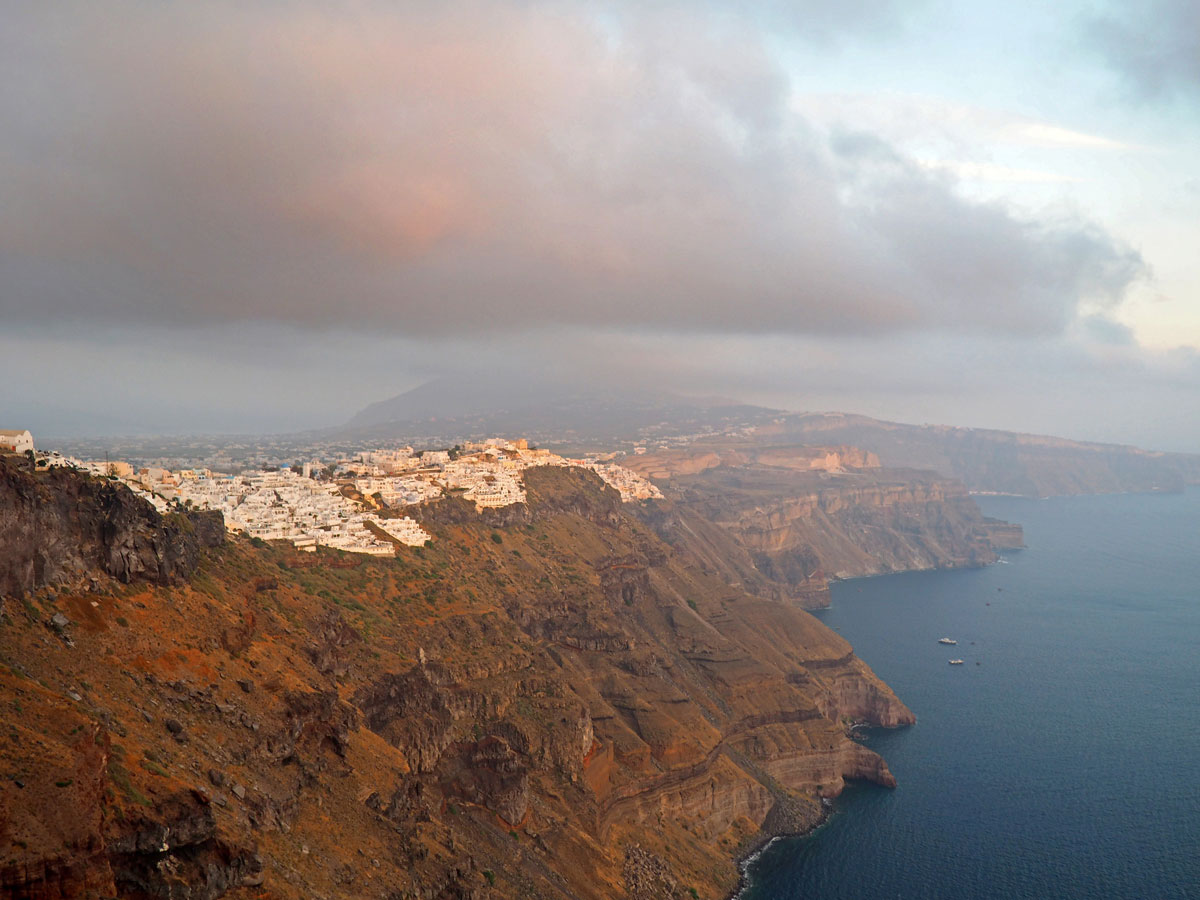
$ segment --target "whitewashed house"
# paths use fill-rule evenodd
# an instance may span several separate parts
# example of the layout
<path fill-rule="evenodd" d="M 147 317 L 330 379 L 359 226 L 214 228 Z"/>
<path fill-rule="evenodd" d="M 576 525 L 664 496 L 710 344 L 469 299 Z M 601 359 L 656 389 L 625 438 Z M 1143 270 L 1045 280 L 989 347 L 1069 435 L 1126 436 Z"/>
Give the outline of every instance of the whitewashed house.
<path fill-rule="evenodd" d="M 27 430 L 6 430 L 0 429 L 0 452 L 8 452 L 21 454 L 35 449 L 32 434 Z"/>

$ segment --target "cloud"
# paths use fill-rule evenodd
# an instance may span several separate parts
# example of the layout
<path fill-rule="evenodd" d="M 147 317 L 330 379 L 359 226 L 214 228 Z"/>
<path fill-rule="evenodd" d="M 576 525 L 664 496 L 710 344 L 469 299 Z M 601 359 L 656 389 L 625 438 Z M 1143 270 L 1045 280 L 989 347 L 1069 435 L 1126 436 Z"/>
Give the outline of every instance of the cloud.
<path fill-rule="evenodd" d="M 1020 218 L 1001 206 L 964 200 L 952 179 L 927 171 L 880 142 L 830 139 L 790 109 L 789 86 L 754 21 L 669 3 L 643 13 L 619 6 L 605 17 L 572 3 L 357 4 L 335 15 L 314 4 L 122 4 L 35 7 L 12 15 L 0 48 L 0 127 L 7 139 L 0 160 L 0 313 L 7 321 L 174 325 L 250 322 L 441 336 L 559 326 L 762 333 L 872 333 L 930 328 L 1046 333 L 1061 331 L 1083 305 L 1116 303 L 1145 270 L 1138 254 L 1084 220 Z M 759 16 L 783 15 L 781 5 L 756 6 Z M 821 28 L 851 27 L 831 12 Z"/>
<path fill-rule="evenodd" d="M 1084 24 L 1085 41 L 1122 77 L 1138 100 L 1165 100 L 1180 99 L 1193 104 L 1200 100 L 1200 7 L 1192 0 L 1148 0 L 1142 3 L 1115 5 L 1114 11 L 1088 18 Z"/>
<path fill-rule="evenodd" d="M 1024 144 L 1037 147 L 1097 149 L 1110 150 L 1127 150 L 1131 148 L 1128 144 L 1101 136 L 1084 133 L 1058 126 L 1017 117 L 1013 117 L 1007 124 L 1004 130 L 1006 138 L 1014 143 Z"/>
<path fill-rule="evenodd" d="M 1052 334 L 1064 331 L 1085 301 L 1109 307 L 1119 302 L 1130 284 L 1146 275 L 1146 267 L 1138 252 L 1123 246 L 1102 229 L 1073 218 L 1029 222 L 1015 218 L 1001 205 L 966 200 L 952 190 L 952 183 L 896 154 L 890 146 L 869 135 L 847 134 L 835 140 L 835 150 L 848 164 L 853 187 L 846 203 L 909 281 L 905 294 L 920 298 L 922 322 L 1019 334 Z"/>
<path fill-rule="evenodd" d="M 920 160 L 921 164 L 929 169 L 946 171 L 964 180 L 1009 184 L 1046 184 L 1079 183 L 1086 180 L 1080 177 L 1044 170 L 1019 168 L 989 163 L 955 162 L 945 162 L 934 160 Z"/>
<path fill-rule="evenodd" d="M 1132 329 L 1128 326 L 1103 315 L 1093 314 L 1081 318 L 1077 324 L 1082 333 L 1097 344 L 1125 347 L 1131 347 L 1136 345 L 1136 340 Z"/>
<path fill-rule="evenodd" d="M 979 145 L 1005 145 L 1021 148 L 1110 151 L 1134 150 L 1136 146 L 1101 135 L 1084 132 L 1058 124 L 1005 110 L 957 102 L 943 97 L 890 91 L 879 93 L 809 93 L 796 96 L 792 104 L 800 112 L 837 127 L 846 127 L 848 121 L 855 122 L 901 144 L 927 144 L 934 141 L 952 148 L 964 148 Z"/>

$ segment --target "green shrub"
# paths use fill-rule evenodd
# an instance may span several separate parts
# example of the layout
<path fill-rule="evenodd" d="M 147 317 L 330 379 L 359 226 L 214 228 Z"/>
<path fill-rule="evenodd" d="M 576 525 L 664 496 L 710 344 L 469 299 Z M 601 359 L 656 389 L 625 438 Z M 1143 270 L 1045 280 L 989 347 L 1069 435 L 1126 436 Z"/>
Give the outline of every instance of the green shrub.
<path fill-rule="evenodd" d="M 146 769 L 154 774 L 161 776 L 168 776 L 167 770 L 159 763 L 157 755 L 150 751 L 146 751 L 140 764 Z"/>

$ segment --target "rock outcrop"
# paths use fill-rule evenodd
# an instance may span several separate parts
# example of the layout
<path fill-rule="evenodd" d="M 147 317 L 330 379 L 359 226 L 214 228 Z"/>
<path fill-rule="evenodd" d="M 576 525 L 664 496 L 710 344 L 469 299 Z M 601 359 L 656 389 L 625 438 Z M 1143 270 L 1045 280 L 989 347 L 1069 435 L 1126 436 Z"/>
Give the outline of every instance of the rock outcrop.
<path fill-rule="evenodd" d="M 984 517 L 983 526 L 984 531 L 993 547 L 998 550 L 1016 550 L 1025 548 L 1022 526 L 1017 524 L 989 517 Z"/>
<path fill-rule="evenodd" d="M 118 482 L 82 477 L 66 469 L 36 470 L 26 458 L 0 455 L 0 594 L 16 595 L 48 585 L 73 585 L 100 573 L 126 583 L 144 579 L 162 584 L 179 583 L 195 570 L 202 550 L 219 545 L 226 536 L 220 512 L 191 512 L 162 516 Z"/>
<path fill-rule="evenodd" d="M 128 749 L 112 740 L 121 736 L 86 711 L 65 705 L 50 691 L 10 675 L 0 675 L 0 696 L 21 708 L 21 721 L 8 720 L 3 759 L 8 776 L 0 784 L 0 853 L 0 894 L 7 897 L 38 898 L 113 896 L 133 899 L 167 897 L 212 900 L 235 887 L 261 884 L 263 863 L 251 844 L 230 844 L 219 834 L 209 794 L 166 775 L 152 802 L 131 787 Z M 128 804 L 113 794 L 124 786 L 138 801 Z"/>

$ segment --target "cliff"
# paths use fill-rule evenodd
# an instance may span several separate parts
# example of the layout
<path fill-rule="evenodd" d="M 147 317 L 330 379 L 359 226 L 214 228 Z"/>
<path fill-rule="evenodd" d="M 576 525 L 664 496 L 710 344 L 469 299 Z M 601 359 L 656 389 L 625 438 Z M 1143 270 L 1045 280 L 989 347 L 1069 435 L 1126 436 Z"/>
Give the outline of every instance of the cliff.
<path fill-rule="evenodd" d="M 994 430 L 931 425 L 919 426 L 883 421 L 861 416 L 834 413 L 791 415 L 759 428 L 760 440 L 808 443 L 845 442 L 876 453 L 885 467 L 931 469 L 964 482 L 970 491 L 1041 497 L 1045 496 L 1119 492 L 1182 491 L 1187 484 L 1200 484 L 1200 454 L 1154 452 L 1130 446 L 1076 441 L 1055 437 Z"/>
<path fill-rule="evenodd" d="M 877 455 L 853 446 L 769 445 L 759 446 L 746 442 L 727 442 L 697 443 L 696 448 L 664 451 L 625 459 L 623 464 L 646 477 L 659 480 L 698 474 L 717 467 L 742 467 L 757 465 L 802 471 L 844 472 L 848 470 L 875 469 L 881 466 Z"/>
<path fill-rule="evenodd" d="M 672 470 L 680 474 L 655 480 L 672 503 L 647 513 L 647 521 L 669 542 L 679 535 L 705 535 L 707 522 L 734 536 L 747 555 L 723 549 L 710 563 L 727 571 L 726 578 L 760 595 L 794 598 L 809 608 L 828 604 L 827 580 L 916 570 L 984 565 L 996 561 L 996 550 L 1023 547 L 1020 525 L 985 519 L 961 482 L 928 471 L 881 469 L 874 466 L 833 471 L 778 463 L 798 456 L 775 447 L 768 452 L 738 446 L 735 450 L 695 450 L 692 456 L 720 460 L 702 468 L 687 464 L 686 452 L 673 453 L 668 466 L 655 457 L 631 462 L 645 472 Z"/>
<path fill-rule="evenodd" d="M 77 585 L 100 572 L 124 582 L 150 580 L 165 584 L 183 580 L 197 567 L 201 551 L 225 540 L 224 519 L 216 512 L 188 512 L 162 517 L 121 483 L 81 477 L 65 469 L 36 470 L 26 458 L 0 455 L 0 595 L 16 595 L 50 584 Z"/>
<path fill-rule="evenodd" d="M 17 598 L 7 589 L 0 627 L 0 894 L 28 897 L 482 898 L 501 897 L 723 896 L 735 885 L 737 849 L 763 832 L 811 826 L 848 777 L 894 784 L 883 760 L 847 736 L 854 720 L 892 727 L 914 721 L 911 713 L 839 637 L 793 604 L 756 595 L 730 581 L 738 566 L 756 578 L 749 554 L 723 530 L 685 509 L 668 543 L 587 471 L 545 468 L 527 474 L 528 504 L 478 515 L 456 498 L 427 506 L 421 516 L 435 543 L 385 559 L 257 546 L 240 538 L 197 550 L 194 571 L 147 562 L 173 558 L 169 524 L 146 507 L 120 513 L 114 539 L 97 538 L 91 512 L 138 501 L 70 472 L 47 479 L 24 473 L 3 497 L 0 515 L 37 521 L 36 541 L 71 564 L 42 566 L 36 589 Z M 140 570 L 110 564 L 113 546 L 154 549 Z"/>
<path fill-rule="evenodd" d="M 992 546 L 998 550 L 1016 550 L 1025 548 L 1023 530 L 1020 525 L 989 517 L 983 517 L 982 528 Z"/>

